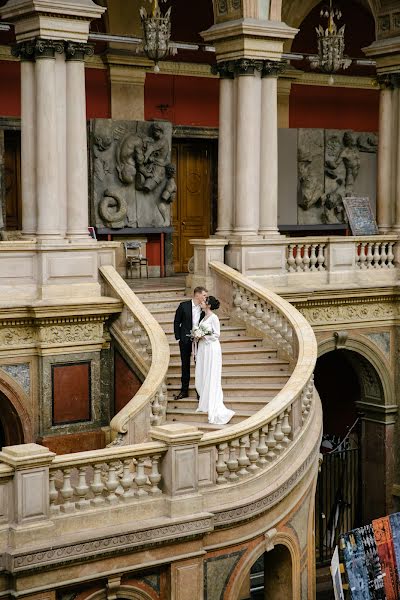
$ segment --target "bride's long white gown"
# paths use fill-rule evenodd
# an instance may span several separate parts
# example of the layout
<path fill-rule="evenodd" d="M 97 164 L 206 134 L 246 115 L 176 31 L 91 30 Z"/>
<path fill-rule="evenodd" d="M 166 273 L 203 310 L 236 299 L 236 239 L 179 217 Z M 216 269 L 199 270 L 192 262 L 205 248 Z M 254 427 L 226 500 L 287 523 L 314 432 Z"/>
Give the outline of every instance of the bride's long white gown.
<path fill-rule="evenodd" d="M 221 383 L 222 363 L 222 359 L 221 346 L 219 341 L 220 333 L 220 324 L 218 316 L 213 313 L 208 317 L 205 318 L 200 322 L 208 325 L 212 330 L 212 335 L 207 335 L 199 341 L 196 355 L 195 386 L 200 397 L 197 412 L 208 412 L 208 422 L 214 424 L 228 424 L 235 412 L 225 407 L 223 401 L 223 392 Z"/>

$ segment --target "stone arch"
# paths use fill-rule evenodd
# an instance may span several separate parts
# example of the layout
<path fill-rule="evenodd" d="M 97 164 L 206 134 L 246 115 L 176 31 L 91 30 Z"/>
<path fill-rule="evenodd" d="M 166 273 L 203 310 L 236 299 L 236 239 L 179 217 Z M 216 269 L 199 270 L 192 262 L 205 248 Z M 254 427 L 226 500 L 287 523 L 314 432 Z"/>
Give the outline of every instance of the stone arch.
<path fill-rule="evenodd" d="M 154 597 L 149 595 L 147 592 L 138 588 L 127 585 L 122 585 L 114 592 L 116 600 L 154 600 Z M 108 595 L 107 590 L 99 590 L 91 593 L 90 591 L 79 595 L 76 600 L 107 600 Z"/>
<path fill-rule="evenodd" d="M 361 419 L 361 491 L 363 511 L 363 521 L 368 522 L 382 514 L 392 513 L 393 498 L 392 493 L 392 479 L 395 467 L 395 459 L 393 449 L 395 442 L 395 431 L 398 409 L 396 399 L 394 382 L 390 372 L 389 362 L 382 351 L 367 337 L 355 332 L 337 332 L 336 339 L 332 337 L 323 341 L 318 348 L 320 357 L 336 350 L 343 351 L 359 382 L 360 396 L 355 403 L 356 411 Z"/>
<path fill-rule="evenodd" d="M 244 584 L 250 570 L 254 563 L 266 552 L 273 552 L 276 547 L 282 546 L 286 548 L 290 555 L 292 570 L 292 593 L 291 600 L 300 600 L 301 580 L 300 570 L 301 564 L 301 555 L 297 539 L 293 531 L 287 528 L 275 533 L 271 541 L 267 533 L 265 538 L 249 553 L 241 564 L 239 569 L 234 573 L 230 582 L 231 593 L 223 600 L 237 600 L 239 592 Z"/>
<path fill-rule="evenodd" d="M 7 431 L 7 422 L 2 426 L 5 430 L 5 444 L 10 445 L 34 442 L 32 419 L 27 408 L 30 402 L 28 396 L 18 383 L 4 371 L 0 367 L 0 399 L 5 403 L 3 407 L 5 410 L 6 414 L 2 411 L 3 417 L 8 420 L 11 429 Z"/>
<path fill-rule="evenodd" d="M 369 375 L 375 388 L 381 386 L 382 395 L 381 393 L 382 404 L 386 406 L 392 406 L 396 404 L 396 400 L 394 384 L 388 364 L 388 360 L 380 349 L 374 343 L 364 336 L 353 332 L 349 332 L 347 337 L 343 343 L 338 343 L 334 337 L 324 340 L 318 344 L 318 357 L 329 352 L 339 349 L 351 351 L 360 356 L 360 364 L 358 368 L 365 379 L 361 386 L 365 394 L 366 391 L 365 378 L 367 378 L 366 370 L 369 363 L 373 368 Z M 357 364 L 353 360 L 353 365 Z"/>
<path fill-rule="evenodd" d="M 321 0 L 271 0 L 271 10 L 274 3 L 281 5 L 281 18 L 287 25 L 298 28 L 313 8 L 319 4 Z M 378 11 L 380 7 L 380 0 L 361 0 L 361 4 L 370 10 L 375 20 L 376 20 Z"/>

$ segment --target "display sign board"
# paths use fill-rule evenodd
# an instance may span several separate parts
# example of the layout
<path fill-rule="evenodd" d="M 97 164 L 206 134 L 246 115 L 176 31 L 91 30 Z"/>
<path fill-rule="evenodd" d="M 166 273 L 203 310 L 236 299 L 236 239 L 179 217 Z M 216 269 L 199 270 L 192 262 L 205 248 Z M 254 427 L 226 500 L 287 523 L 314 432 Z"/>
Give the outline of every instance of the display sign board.
<path fill-rule="evenodd" d="M 331 570 L 335 600 L 344 600 L 344 593 L 342 585 L 341 575 L 340 568 L 339 555 L 338 546 L 336 546 L 334 553 L 332 557 L 331 566 L 330 570 Z"/>
<path fill-rule="evenodd" d="M 354 236 L 372 235 L 376 235 L 379 233 L 375 218 L 372 211 L 369 198 L 365 197 L 364 198 L 358 197 L 343 197 L 343 202 L 346 212 L 351 230 Z"/>

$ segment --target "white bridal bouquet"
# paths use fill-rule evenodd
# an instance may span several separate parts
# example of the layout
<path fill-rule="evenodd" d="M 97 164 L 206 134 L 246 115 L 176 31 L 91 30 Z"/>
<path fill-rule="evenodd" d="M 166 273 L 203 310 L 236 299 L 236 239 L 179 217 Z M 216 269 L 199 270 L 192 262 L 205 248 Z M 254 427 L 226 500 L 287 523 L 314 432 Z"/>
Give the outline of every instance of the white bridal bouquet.
<path fill-rule="evenodd" d="M 211 335 L 213 332 L 211 328 L 206 324 L 200 324 L 200 325 L 193 327 L 189 335 L 192 340 L 198 341 L 202 338 L 207 335 Z"/>

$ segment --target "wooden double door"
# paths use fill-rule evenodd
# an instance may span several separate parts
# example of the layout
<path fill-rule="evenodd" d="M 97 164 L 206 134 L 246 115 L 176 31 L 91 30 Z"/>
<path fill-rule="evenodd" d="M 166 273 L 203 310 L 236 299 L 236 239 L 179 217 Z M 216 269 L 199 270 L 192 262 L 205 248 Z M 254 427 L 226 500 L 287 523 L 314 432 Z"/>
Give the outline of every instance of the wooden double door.
<path fill-rule="evenodd" d="M 213 188 L 212 181 L 215 149 L 213 142 L 192 140 L 173 143 L 172 160 L 177 166 L 177 195 L 172 207 L 172 224 L 174 228 L 173 241 L 173 253 L 174 269 L 176 273 L 187 272 L 189 259 L 193 256 L 193 249 L 188 240 L 195 238 L 208 238 L 212 229 Z"/>

